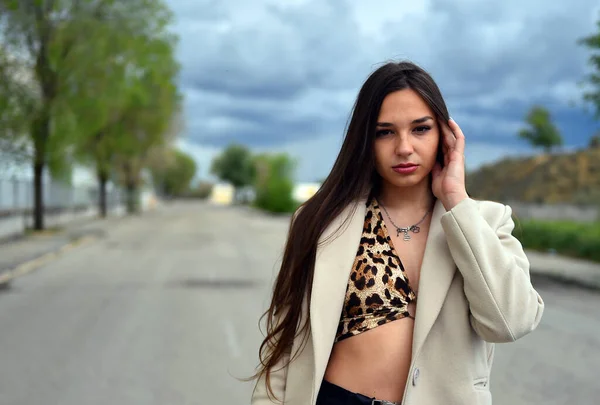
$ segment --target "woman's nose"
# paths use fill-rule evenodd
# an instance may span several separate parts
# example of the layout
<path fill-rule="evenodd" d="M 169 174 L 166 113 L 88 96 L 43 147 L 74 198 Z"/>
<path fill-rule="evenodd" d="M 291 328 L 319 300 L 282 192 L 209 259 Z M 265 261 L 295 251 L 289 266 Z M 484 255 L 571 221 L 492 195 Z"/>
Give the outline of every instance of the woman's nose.
<path fill-rule="evenodd" d="M 395 153 L 399 155 L 410 155 L 413 151 L 413 147 L 408 136 L 402 136 L 402 135 L 397 137 L 395 149 Z"/>

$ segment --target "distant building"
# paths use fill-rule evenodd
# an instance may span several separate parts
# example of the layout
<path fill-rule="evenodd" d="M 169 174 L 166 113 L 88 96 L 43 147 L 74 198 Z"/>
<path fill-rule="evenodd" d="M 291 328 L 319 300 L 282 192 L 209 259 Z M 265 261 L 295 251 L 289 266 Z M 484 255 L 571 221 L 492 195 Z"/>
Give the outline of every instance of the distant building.
<path fill-rule="evenodd" d="M 306 201 L 312 197 L 319 189 L 322 183 L 299 183 L 295 185 L 293 193 L 293 198 L 298 202 L 302 203 Z"/>
<path fill-rule="evenodd" d="M 234 199 L 235 191 L 234 187 L 230 184 L 224 183 L 218 183 L 213 186 L 211 194 L 209 199 L 212 203 L 220 205 L 228 205 L 232 204 Z"/>

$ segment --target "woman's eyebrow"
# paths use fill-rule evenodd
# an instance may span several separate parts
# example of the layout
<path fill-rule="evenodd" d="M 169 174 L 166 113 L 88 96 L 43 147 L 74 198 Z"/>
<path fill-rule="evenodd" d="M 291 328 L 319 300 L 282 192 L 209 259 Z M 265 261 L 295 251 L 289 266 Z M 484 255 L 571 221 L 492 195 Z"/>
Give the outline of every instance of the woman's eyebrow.
<path fill-rule="evenodd" d="M 434 119 L 430 116 L 426 116 L 419 118 L 412 121 L 412 124 L 417 124 L 425 122 L 429 120 L 433 120 Z M 377 125 L 379 127 L 392 127 L 395 125 L 394 124 L 386 122 L 378 122 Z"/>
<path fill-rule="evenodd" d="M 415 124 L 421 123 L 425 122 L 429 120 L 433 120 L 434 119 L 430 116 L 424 116 L 424 117 L 413 120 L 412 123 Z"/>

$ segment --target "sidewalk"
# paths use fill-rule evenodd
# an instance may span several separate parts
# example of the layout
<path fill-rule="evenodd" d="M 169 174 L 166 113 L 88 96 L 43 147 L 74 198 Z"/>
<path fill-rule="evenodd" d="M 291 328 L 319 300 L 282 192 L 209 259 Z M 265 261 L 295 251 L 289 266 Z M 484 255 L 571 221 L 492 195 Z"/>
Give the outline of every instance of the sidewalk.
<path fill-rule="evenodd" d="M 110 228 L 123 221 L 125 217 L 114 215 L 103 220 L 95 218 L 77 220 L 65 226 L 62 230 L 54 232 L 50 231 L 18 238 L 18 239 L 0 242 L 0 285 L 9 281 L 12 277 L 11 272 L 19 266 L 35 261 L 48 255 L 55 254 L 60 251 L 87 239 L 93 239 L 100 238 L 107 234 Z"/>
<path fill-rule="evenodd" d="M 567 257 L 554 254 L 526 250 L 526 254 L 530 261 L 530 274 L 540 276 L 591 289 L 600 290 L 600 263 Z"/>

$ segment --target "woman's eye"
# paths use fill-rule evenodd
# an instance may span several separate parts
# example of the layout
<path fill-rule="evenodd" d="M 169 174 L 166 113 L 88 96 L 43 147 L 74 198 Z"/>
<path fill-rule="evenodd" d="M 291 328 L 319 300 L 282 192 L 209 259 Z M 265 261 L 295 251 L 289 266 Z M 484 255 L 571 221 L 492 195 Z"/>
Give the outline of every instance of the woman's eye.
<path fill-rule="evenodd" d="M 416 127 L 415 130 L 416 132 L 422 134 L 430 130 L 432 128 L 429 126 L 418 126 L 420 127 Z"/>
<path fill-rule="evenodd" d="M 387 135 L 391 133 L 391 130 L 389 130 L 385 129 L 387 130 L 382 130 L 376 131 L 376 137 L 379 137 Z"/>

